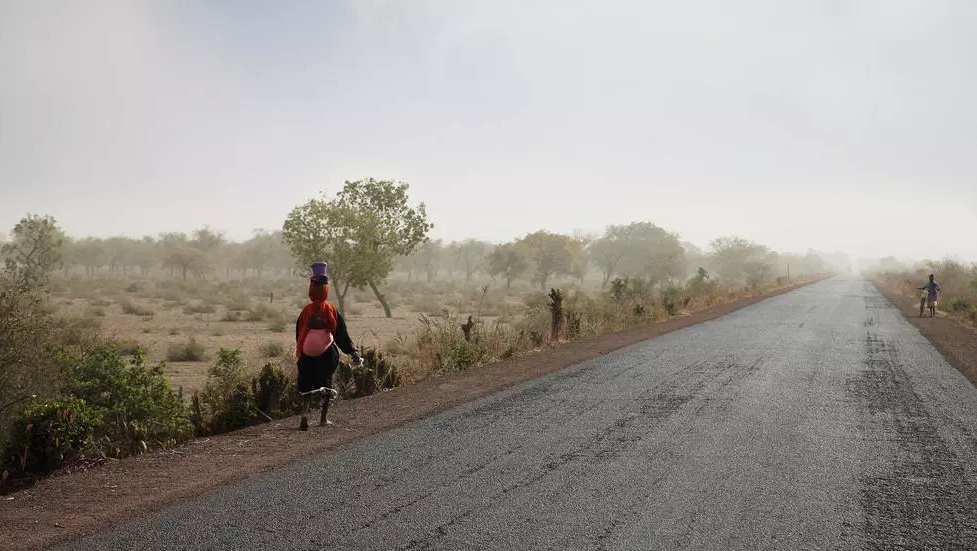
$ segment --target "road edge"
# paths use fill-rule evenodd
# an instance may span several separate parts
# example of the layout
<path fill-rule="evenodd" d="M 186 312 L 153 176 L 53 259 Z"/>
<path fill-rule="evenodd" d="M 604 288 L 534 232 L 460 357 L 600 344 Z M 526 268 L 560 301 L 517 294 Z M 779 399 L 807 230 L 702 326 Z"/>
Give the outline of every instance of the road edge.
<path fill-rule="evenodd" d="M 964 376 L 973 386 L 977 389 L 977 333 L 949 317 L 938 317 L 934 319 L 918 317 L 918 303 L 915 297 L 907 297 L 885 282 L 872 278 L 868 280 L 874 287 L 895 309 L 899 311 L 907 322 L 918 330 L 923 337 L 939 352 L 947 362 Z"/>
<path fill-rule="evenodd" d="M 411 385 L 335 405 L 330 411 L 336 426 L 324 429 L 314 428 L 305 433 L 293 429 L 299 422 L 296 416 L 205 439 L 199 439 L 179 450 L 125 458 L 88 471 L 53 476 L 0 502 L 0 549 L 37 549 L 69 542 L 158 511 L 171 505 L 304 459 L 443 412 L 505 389 L 687 327 L 719 319 L 741 309 L 831 278 L 826 276 L 660 322 L 567 343 L 538 352 L 444 377 L 430 378 Z"/>

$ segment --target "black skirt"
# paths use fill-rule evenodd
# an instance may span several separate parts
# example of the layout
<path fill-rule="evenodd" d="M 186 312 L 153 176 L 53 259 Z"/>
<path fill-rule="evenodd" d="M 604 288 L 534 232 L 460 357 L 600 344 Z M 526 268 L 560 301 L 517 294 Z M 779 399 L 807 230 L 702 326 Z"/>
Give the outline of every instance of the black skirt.
<path fill-rule="evenodd" d="M 322 356 L 312 357 L 302 354 L 297 360 L 298 374 L 297 388 L 301 392 L 306 392 L 323 387 L 332 388 L 332 380 L 339 363 L 339 351 L 334 343 Z"/>

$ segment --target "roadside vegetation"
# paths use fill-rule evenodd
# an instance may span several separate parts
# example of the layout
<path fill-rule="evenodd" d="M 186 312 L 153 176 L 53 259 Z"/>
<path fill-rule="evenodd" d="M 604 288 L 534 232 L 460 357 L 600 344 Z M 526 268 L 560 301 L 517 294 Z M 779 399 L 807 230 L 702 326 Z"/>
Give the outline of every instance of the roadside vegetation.
<path fill-rule="evenodd" d="M 867 268 L 867 272 L 878 281 L 911 300 L 918 301 L 921 293 L 917 289 L 928 281 L 929 274 L 933 274 L 941 287 L 938 309 L 940 313 L 977 330 L 977 264 L 968 265 L 955 259 L 929 260 L 911 264 L 904 263 L 890 257 L 882 259 Z"/>
<path fill-rule="evenodd" d="M 0 444 L 3 487 L 17 487 L 56 469 L 83 468 L 124 456 L 177 447 L 195 436 L 220 433 L 296 413 L 293 327 L 296 314 L 306 302 L 308 264 L 323 259 L 329 262 L 331 297 L 341 309 L 367 361 L 362 368 L 342 363 L 335 382 L 342 398 L 353 399 L 431 377 L 469 369 L 562 343 L 668 319 L 816 277 L 842 262 L 826 254 L 783 254 L 736 236 L 718 237 L 703 250 L 649 221 L 611 226 L 601 235 L 566 235 L 540 230 L 503 244 L 468 239 L 451 242 L 428 239 L 432 226 L 423 204 L 411 205 L 407 184 L 372 179 L 348 183 L 334 198 L 317 198 L 294 208 L 279 231 L 258 230 L 245 242 L 231 242 L 213 228 L 141 238 L 69 238 L 51 217 L 25 216 L 2 245 L 3 270 L 0 276 Z M 964 275 L 943 288 L 973 305 Z"/>

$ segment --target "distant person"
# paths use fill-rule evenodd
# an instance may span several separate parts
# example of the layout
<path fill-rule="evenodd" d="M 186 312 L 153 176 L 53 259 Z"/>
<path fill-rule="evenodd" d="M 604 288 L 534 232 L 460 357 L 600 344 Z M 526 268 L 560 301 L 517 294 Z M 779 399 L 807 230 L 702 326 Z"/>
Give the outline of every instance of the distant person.
<path fill-rule="evenodd" d="M 940 285 L 936 282 L 933 274 L 930 274 L 928 283 L 923 286 L 918 288 L 918 290 L 927 291 L 926 301 L 926 305 L 930 312 L 932 319 L 935 315 L 939 297 Z M 922 307 L 919 315 L 922 317 Z"/>
<path fill-rule="evenodd" d="M 308 295 L 311 302 L 304 307 L 296 321 L 295 333 L 298 376 L 297 385 L 299 392 L 310 392 L 321 388 L 332 389 L 333 376 L 339 364 L 339 350 L 353 357 L 355 364 L 362 364 L 362 358 L 350 339 L 345 322 L 334 305 L 327 302 L 329 288 L 326 262 L 317 262 L 312 265 L 313 274 L 310 280 Z M 320 426 L 332 424 L 326 417 L 331 394 L 327 392 L 322 395 L 322 405 Z M 308 429 L 308 420 L 305 414 L 309 404 L 306 399 L 300 427 L 303 431 Z"/>

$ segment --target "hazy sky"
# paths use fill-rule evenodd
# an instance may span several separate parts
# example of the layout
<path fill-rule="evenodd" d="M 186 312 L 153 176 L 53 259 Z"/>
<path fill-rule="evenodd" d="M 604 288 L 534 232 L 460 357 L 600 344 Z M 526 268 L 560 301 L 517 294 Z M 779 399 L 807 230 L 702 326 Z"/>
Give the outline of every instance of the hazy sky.
<path fill-rule="evenodd" d="M 469 0 L 277 1 L 0 0 L 0 228 L 9 229 L 26 212 L 54 215 L 70 234 L 142 235 L 211 225 L 239 240 L 256 228 L 279 228 L 291 207 L 354 178 L 372 177 L 408 181 L 414 198 L 427 204 L 437 237 L 505 240 L 542 227 L 555 231 L 600 230 L 607 224 L 649 219 L 702 246 L 717 235 L 738 234 L 780 250 L 841 249 L 856 255 L 977 257 L 977 2 L 925 0 L 831 1 L 750 0 L 616 1 Z"/>

